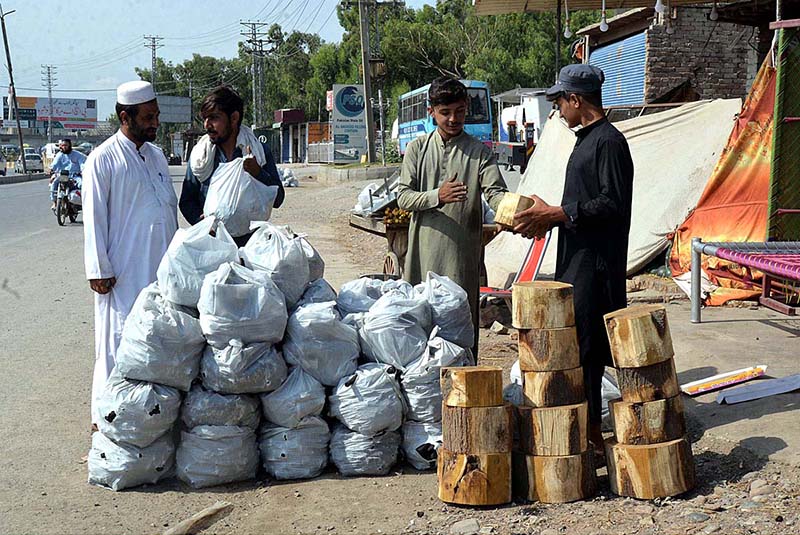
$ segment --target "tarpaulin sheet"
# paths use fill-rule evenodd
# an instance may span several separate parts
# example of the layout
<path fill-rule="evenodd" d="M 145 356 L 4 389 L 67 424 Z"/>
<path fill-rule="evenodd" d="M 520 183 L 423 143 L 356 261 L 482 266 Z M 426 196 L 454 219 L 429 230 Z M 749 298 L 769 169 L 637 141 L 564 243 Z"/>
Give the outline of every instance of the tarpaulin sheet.
<path fill-rule="evenodd" d="M 673 233 L 695 207 L 727 141 L 741 107 L 740 98 L 694 102 L 662 112 L 614 123 L 628 141 L 634 164 L 634 181 L 632 215 L 627 266 L 628 274 L 636 273 L 667 248 Z M 525 195 L 536 194 L 549 204 L 560 204 L 564 186 L 566 166 L 575 143 L 575 135 L 562 120 L 548 120 L 517 191 Z M 503 231 L 487 245 L 485 260 L 489 286 L 505 288 L 519 267 L 530 242 L 520 236 Z M 546 278 L 554 273 L 557 240 L 553 238 L 540 271 L 540 277 Z"/>
<path fill-rule="evenodd" d="M 705 242 L 763 242 L 766 238 L 772 138 L 776 70 L 765 63 L 760 69 L 724 150 L 694 211 L 678 229 L 674 237 L 670 263 L 673 276 L 677 277 L 691 271 L 691 239 L 698 236 Z M 762 275 L 755 270 L 711 256 L 702 256 L 702 266 L 706 276 L 714 286 L 705 304 L 718 305 L 732 299 L 745 299 L 761 293 L 757 285 Z"/>

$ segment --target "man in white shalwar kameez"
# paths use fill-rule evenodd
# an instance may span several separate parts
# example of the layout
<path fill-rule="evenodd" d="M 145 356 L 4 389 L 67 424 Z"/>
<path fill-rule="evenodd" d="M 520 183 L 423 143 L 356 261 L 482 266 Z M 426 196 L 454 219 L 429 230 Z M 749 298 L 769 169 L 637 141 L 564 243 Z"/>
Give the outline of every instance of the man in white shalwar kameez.
<path fill-rule="evenodd" d="M 95 295 L 95 362 L 92 390 L 92 424 L 96 423 L 96 401 L 103 392 L 107 378 L 113 369 L 124 322 L 140 290 L 155 280 L 157 267 L 177 228 L 177 198 L 171 181 L 167 162 L 162 151 L 150 143 L 155 140 L 159 121 L 158 105 L 151 84 L 142 81 L 124 83 L 118 88 L 116 109 L 121 125 L 119 131 L 91 153 L 85 165 L 82 189 L 85 242 L 84 260 L 87 279 Z"/>

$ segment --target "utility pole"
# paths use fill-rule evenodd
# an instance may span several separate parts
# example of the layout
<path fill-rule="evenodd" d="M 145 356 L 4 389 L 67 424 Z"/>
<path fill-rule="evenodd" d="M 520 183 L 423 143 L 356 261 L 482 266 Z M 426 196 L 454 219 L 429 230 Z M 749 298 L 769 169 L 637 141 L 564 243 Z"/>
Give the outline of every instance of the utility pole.
<path fill-rule="evenodd" d="M 156 73 L 157 57 L 156 50 L 164 46 L 159 44 L 163 37 L 149 35 L 145 35 L 144 38 L 146 42 L 145 42 L 144 46 L 151 49 L 151 83 L 155 92 L 156 84 Z"/>
<path fill-rule="evenodd" d="M 19 115 L 17 97 L 13 77 L 13 70 L 8 42 L 5 21 L 5 16 L 14 13 L 15 10 L 4 12 L 0 3 L 0 25 L 2 26 L 3 40 L 5 48 L 7 63 L 7 68 L 9 75 L 9 88 L 13 102 L 14 114 L 16 121 L 20 150 L 23 151 L 22 160 L 23 173 L 27 174 L 26 162 L 24 157 L 23 144 L 24 146 L 23 137 Z"/>
<path fill-rule="evenodd" d="M 360 28 L 362 68 L 363 72 L 364 98 L 367 133 L 367 141 L 368 163 L 374 163 L 375 155 L 374 121 L 371 98 L 370 46 L 369 31 L 369 14 L 366 0 L 358 0 Z"/>
<path fill-rule="evenodd" d="M 261 71 L 261 63 L 260 59 L 263 54 L 263 42 L 260 38 L 267 34 L 261 29 L 266 26 L 267 22 L 253 21 L 246 21 L 240 20 L 240 24 L 248 31 L 243 31 L 240 35 L 247 38 L 247 43 L 250 44 L 252 83 L 252 101 L 253 111 L 252 116 L 254 129 L 260 124 L 261 87 L 262 80 Z"/>
<path fill-rule="evenodd" d="M 52 125 L 53 107 L 52 89 L 56 86 L 55 81 L 56 67 L 52 65 L 42 64 L 42 83 L 48 90 L 48 105 L 49 109 L 48 118 L 48 130 L 47 135 L 48 143 L 52 143 Z"/>

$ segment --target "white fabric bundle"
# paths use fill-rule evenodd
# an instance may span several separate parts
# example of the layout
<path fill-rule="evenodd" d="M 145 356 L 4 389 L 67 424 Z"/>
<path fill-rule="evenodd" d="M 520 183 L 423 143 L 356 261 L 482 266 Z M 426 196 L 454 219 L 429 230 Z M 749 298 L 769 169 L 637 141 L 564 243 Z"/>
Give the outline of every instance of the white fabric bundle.
<path fill-rule="evenodd" d="M 249 233 L 251 222 L 269 220 L 275 199 L 278 192 L 278 186 L 268 186 L 259 181 L 244 169 L 244 158 L 237 158 L 232 161 L 219 164 L 211 177 L 202 213 L 207 217 L 213 216 L 224 223 L 231 235 L 235 237 L 243 236 Z"/>
<path fill-rule="evenodd" d="M 152 283 L 140 292 L 125 322 L 119 347 L 117 351 L 115 370 L 117 374 L 130 379 L 153 382 L 175 387 L 185 391 L 189 390 L 192 380 L 197 376 L 200 358 L 205 342 L 200 324 L 198 320 L 170 305 L 161 297 L 157 283 Z"/>
<path fill-rule="evenodd" d="M 364 355 L 372 360 L 392 365 L 401 369 L 421 356 L 427 345 L 428 335 L 431 329 L 431 314 L 429 304 L 412 290 L 408 292 L 401 289 L 393 289 L 376 301 L 367 314 L 363 326 L 359 331 Z"/>
<path fill-rule="evenodd" d="M 258 452 L 255 433 L 251 428 L 234 426 L 215 426 L 201 425 L 181 434 L 181 441 L 176 454 L 177 476 L 194 488 L 202 488 L 255 478 L 258 467 Z"/>
<path fill-rule="evenodd" d="M 291 309 L 301 297 L 310 279 L 309 263 L 301 238 L 295 238 L 289 229 L 273 225 L 269 223 L 260 223 L 253 226 L 257 228 L 244 247 L 240 249 L 240 254 L 246 266 L 252 269 L 267 272 L 272 280 L 285 296 L 286 305 Z"/>
<path fill-rule="evenodd" d="M 210 344 L 219 347 L 225 347 L 233 339 L 237 339 L 246 344 L 260 342 L 275 343 L 283 339 L 287 318 L 286 304 L 282 293 L 266 273 L 252 270 L 233 262 L 222 265 L 214 272 L 206 276 L 202 288 L 198 308 L 200 315 L 200 325 Z"/>
<path fill-rule="evenodd" d="M 429 271 L 425 282 L 419 284 L 414 288 L 430 303 L 433 324 L 440 328 L 439 336 L 460 346 L 471 348 L 474 344 L 474 325 L 472 319 L 472 315 L 466 291 L 446 276 L 441 276 Z"/>
<path fill-rule="evenodd" d="M 442 444 L 442 422 L 429 423 L 408 421 L 402 425 L 402 450 L 406 459 L 412 466 L 418 470 L 428 470 L 436 467 L 437 453 Z"/>
<path fill-rule="evenodd" d="M 394 367 L 387 365 L 374 363 L 361 365 L 352 376 L 342 378 L 330 398 L 330 415 L 335 417 L 350 429 L 368 436 L 373 436 L 384 431 L 394 431 L 401 427 L 405 410 L 405 403 L 397 377 L 398 373 Z"/>
<path fill-rule="evenodd" d="M 177 389 L 154 383 L 126 380 L 113 372 L 107 382 L 103 395 L 97 400 L 97 424 L 100 432 L 116 442 L 124 442 L 140 448 L 147 447 L 170 430 L 178 417 L 181 403 L 181 395 Z"/>
<path fill-rule="evenodd" d="M 277 480 L 306 479 L 318 476 L 328 464 L 328 448 L 330 437 L 328 425 L 322 418 L 315 416 L 305 417 L 297 426 L 291 428 L 269 425 L 262 427 L 259 441 L 262 463 L 266 471 Z"/>
<path fill-rule="evenodd" d="M 145 484 L 153 484 L 166 477 L 173 475 L 175 456 L 175 449 L 172 437 L 168 434 L 163 436 L 148 446 L 143 448 L 124 443 L 116 443 L 101 433 L 96 431 L 92 436 L 92 446 L 88 455 L 88 480 L 90 484 L 106 487 L 116 491 Z"/>
<path fill-rule="evenodd" d="M 203 353 L 200 374 L 204 385 L 207 389 L 226 394 L 257 394 L 271 391 L 279 387 L 286 378 L 288 370 L 282 355 L 269 343 L 258 343 L 246 346 L 239 339 L 231 339 L 227 347 L 219 349 L 209 345 Z"/>
<path fill-rule="evenodd" d="M 331 459 L 341 474 L 345 476 L 374 475 L 387 475 L 397 461 L 401 438 L 400 433 L 396 431 L 390 431 L 371 437 L 352 431 L 344 426 L 337 425 L 332 434 L 330 447 Z"/>
<path fill-rule="evenodd" d="M 467 366 L 473 364 L 471 351 L 463 348 L 436 335 L 438 329 L 434 328 L 433 336 L 428 343 L 428 347 L 421 357 L 408 365 L 401 377 L 401 384 L 408 403 L 408 409 L 407 418 L 419 422 L 437 422 L 441 420 L 442 408 L 442 398 L 440 382 L 440 368 L 449 367 Z"/>
<path fill-rule="evenodd" d="M 177 230 L 157 269 L 159 287 L 165 299 L 177 304 L 193 307 L 197 306 L 204 277 L 217 269 L 222 263 L 238 261 L 238 247 L 224 226 L 213 217 L 207 217 L 191 227 Z M 209 235 L 212 230 L 216 231 L 214 236 Z"/>
<path fill-rule="evenodd" d="M 239 426 L 257 429 L 260 421 L 260 415 L 258 398 L 253 396 L 233 394 L 227 395 L 205 389 L 201 385 L 195 384 L 186 396 L 181 411 L 181 418 L 185 426 L 190 429 L 201 425 L 224 426 Z"/>
<path fill-rule="evenodd" d="M 277 426 L 288 428 L 296 428 L 302 420 L 308 416 L 321 415 L 326 399 L 325 389 L 322 384 L 300 367 L 296 365 L 291 371 L 283 384 L 271 393 L 261 395 L 261 403 L 265 419 Z"/>
<path fill-rule="evenodd" d="M 324 303 L 313 303 L 299 307 L 289 318 L 283 349 L 286 360 L 291 365 L 301 367 L 324 385 L 329 386 L 336 385 L 340 378 L 353 373 L 356 369 L 359 350 L 358 336 L 354 328 L 343 323 L 336 312 L 334 301 Z"/>

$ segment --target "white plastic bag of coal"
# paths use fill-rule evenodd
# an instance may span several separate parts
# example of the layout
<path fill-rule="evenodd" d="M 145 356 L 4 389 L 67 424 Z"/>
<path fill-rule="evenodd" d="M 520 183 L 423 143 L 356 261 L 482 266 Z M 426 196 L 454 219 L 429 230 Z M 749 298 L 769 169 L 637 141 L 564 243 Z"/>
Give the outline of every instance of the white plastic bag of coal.
<path fill-rule="evenodd" d="M 126 379 L 113 372 L 108 379 L 103 393 L 98 400 L 96 409 L 98 413 L 97 423 L 99 431 L 116 442 L 124 442 L 140 448 L 146 447 L 171 430 L 179 415 L 181 402 L 180 392 L 174 388 L 154 383 Z"/>
<path fill-rule="evenodd" d="M 295 366 L 291 370 L 287 378 L 282 385 L 272 392 L 260 396 L 263 413 L 266 420 L 280 427 L 293 428 L 297 427 L 304 418 L 321 414 L 326 400 L 326 394 L 323 385 L 299 366 Z"/>
<path fill-rule="evenodd" d="M 517 406 L 524 405 L 524 401 L 522 377 L 520 367 L 519 360 L 516 360 L 512 366 L 510 372 L 510 383 L 503 388 L 503 400 Z"/>
<path fill-rule="evenodd" d="M 198 308 L 200 315 L 200 324 L 209 344 L 219 347 L 226 347 L 231 339 L 240 339 L 245 345 L 259 342 L 276 343 L 283 339 L 287 318 L 286 304 L 282 293 L 266 273 L 249 269 L 236 263 L 225 263 L 214 272 L 206 276 L 202 288 Z"/>
<path fill-rule="evenodd" d="M 381 288 L 384 281 L 365 277 L 346 282 L 340 289 L 337 299 L 337 307 L 343 316 L 353 313 L 366 313 L 371 307 L 383 294 Z"/>
<path fill-rule="evenodd" d="M 307 239 L 305 236 L 300 236 L 300 241 L 307 258 L 309 267 L 309 281 L 311 282 L 324 278 L 324 273 L 325 265 L 324 261 L 319 253 Z"/>
<path fill-rule="evenodd" d="M 186 396 L 181 409 L 181 418 L 184 425 L 189 429 L 202 425 L 221 426 L 237 426 L 246 427 L 256 430 L 260 422 L 259 401 L 257 397 L 243 394 L 223 394 L 205 389 L 200 384 L 195 384 Z"/>
<path fill-rule="evenodd" d="M 312 303 L 318 303 L 336 301 L 336 295 L 335 291 L 328 282 L 321 278 L 309 284 L 301 298 L 297 303 L 295 308 Z"/>
<path fill-rule="evenodd" d="M 281 353 L 277 351 L 276 347 L 268 343 L 256 343 L 245 346 L 239 339 L 231 339 L 226 347 L 220 349 L 212 346 L 207 346 L 202 356 L 200 376 L 205 388 L 225 394 L 258 394 L 271 391 L 279 387 L 287 377 L 288 369 Z"/>
<path fill-rule="evenodd" d="M 262 427 L 259 438 L 259 447 L 263 466 L 268 474 L 278 480 L 307 479 L 315 477 L 322 473 L 328 462 L 329 455 L 328 448 L 330 437 L 328 425 L 322 418 L 315 416 L 305 417 L 295 428 L 289 428 L 267 424 Z"/>
<path fill-rule="evenodd" d="M 427 470 L 435 468 L 436 464 L 438 448 L 442 446 L 442 422 L 430 423 L 407 421 L 402 425 L 402 450 L 406 459 L 412 466 L 418 470 Z"/>
<path fill-rule="evenodd" d="M 398 289 L 393 289 L 377 300 L 367 313 L 363 326 L 359 333 L 363 343 L 362 350 L 367 359 L 392 365 L 401 369 L 421 356 L 427 345 L 428 337 L 432 327 L 430 305 L 412 290 L 408 292 Z"/>
<path fill-rule="evenodd" d="M 309 261 L 300 238 L 295 238 L 293 233 L 285 227 L 280 227 L 267 223 L 254 223 L 252 228 L 257 228 L 244 247 L 240 249 L 240 255 L 249 269 L 265 271 L 285 296 L 286 306 L 293 308 L 302 295 L 310 279 Z"/>
<path fill-rule="evenodd" d="M 202 488 L 255 478 L 259 463 L 255 432 L 248 427 L 232 426 L 210 426 L 202 425 L 181 433 L 181 441 L 176 454 L 176 464 L 177 474 L 180 479 L 195 488 Z"/>
<path fill-rule="evenodd" d="M 388 474 L 397 461 L 401 438 L 399 431 L 390 431 L 371 437 L 352 431 L 344 426 L 336 424 L 332 434 L 330 447 L 331 453 L 331 459 L 341 474 L 345 476 L 379 476 Z"/>
<path fill-rule="evenodd" d="M 405 410 L 405 400 L 400 387 L 397 369 L 392 366 L 376 363 L 361 365 L 351 376 L 342 378 L 330 398 L 330 415 L 335 417 L 350 429 L 371 437 L 385 431 L 394 431 L 401 427 Z"/>
<path fill-rule="evenodd" d="M 401 383 L 408 405 L 407 419 L 422 422 L 437 422 L 441 420 L 442 406 L 442 398 L 440 382 L 440 369 L 444 367 L 455 367 L 473 365 L 473 361 L 471 351 L 437 336 L 438 329 L 435 327 L 427 348 L 420 358 L 414 361 L 407 366 L 401 377 Z"/>
<path fill-rule="evenodd" d="M 158 383 L 178 388 L 187 392 L 199 369 L 199 362 L 205 342 L 199 321 L 168 303 L 160 294 L 157 283 L 152 283 L 140 292 L 124 324 L 121 341 L 116 354 L 115 372 L 127 378 Z"/>
<path fill-rule="evenodd" d="M 209 217 L 186 229 L 178 229 L 175 234 L 157 269 L 159 287 L 164 297 L 171 302 L 192 307 L 197 306 L 204 277 L 215 270 L 223 263 L 238 261 L 238 247 L 224 226 L 213 217 Z M 209 235 L 214 230 L 215 236 Z"/>
<path fill-rule="evenodd" d="M 360 352 L 359 348 L 358 335 L 354 328 L 343 323 L 340 319 L 334 302 L 308 304 L 297 308 L 289 318 L 283 348 L 284 356 L 288 364 L 301 367 L 324 385 L 329 386 L 336 385 L 341 377 L 352 374 L 355 370 Z"/>
<path fill-rule="evenodd" d="M 448 277 L 441 276 L 429 271 L 425 281 L 414 288 L 430 303 L 433 324 L 439 327 L 439 337 L 464 347 L 472 347 L 474 343 L 474 325 L 472 319 L 472 315 L 466 291 Z"/>
<path fill-rule="evenodd" d="M 163 436 L 145 448 L 140 448 L 130 444 L 114 442 L 99 431 L 92 434 L 92 445 L 88 457 L 88 480 L 90 484 L 106 487 L 116 491 L 145 484 L 153 484 L 174 474 L 175 449 L 171 433 Z"/>

